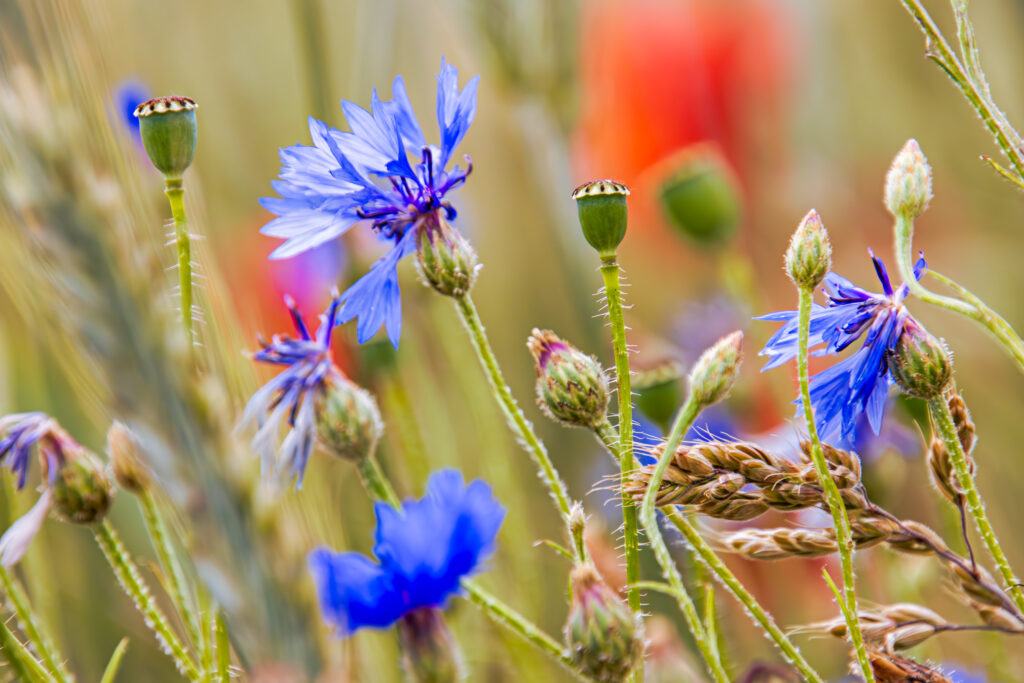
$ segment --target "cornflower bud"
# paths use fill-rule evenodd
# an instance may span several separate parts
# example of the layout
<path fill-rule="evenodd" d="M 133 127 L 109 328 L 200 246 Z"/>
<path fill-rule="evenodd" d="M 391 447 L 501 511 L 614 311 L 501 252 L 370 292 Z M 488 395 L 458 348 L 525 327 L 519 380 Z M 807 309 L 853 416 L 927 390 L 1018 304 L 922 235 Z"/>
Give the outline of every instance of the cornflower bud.
<path fill-rule="evenodd" d="M 142 457 L 136 437 L 128 427 L 119 421 L 115 421 L 107 432 L 107 445 L 111 468 L 117 484 L 122 488 L 133 493 L 139 493 L 151 486 L 151 474 Z"/>
<path fill-rule="evenodd" d="M 624 240 L 628 221 L 627 197 L 630 193 L 628 188 L 620 183 L 608 179 L 589 182 L 577 187 L 572 194 L 572 198 L 577 201 L 578 215 L 583 234 L 587 241 L 599 254 L 602 260 L 614 259 L 618 245 Z"/>
<path fill-rule="evenodd" d="M 52 484 L 54 509 L 67 521 L 82 524 L 88 524 L 100 521 L 108 510 L 113 498 L 113 488 L 102 463 L 94 454 L 74 442 L 65 443 L 64 462 L 57 468 Z M 48 476 L 48 467 L 44 467 L 44 476 Z"/>
<path fill-rule="evenodd" d="M 456 643 L 446 627 L 441 609 L 430 607 L 423 607 L 411 611 L 402 616 L 397 623 L 397 629 L 402 655 L 402 662 L 408 680 L 413 683 L 451 683 L 460 680 L 460 666 Z"/>
<path fill-rule="evenodd" d="M 466 294 L 474 284 L 479 266 L 477 254 L 468 241 L 441 216 L 435 213 L 426 215 L 417 233 L 417 262 L 419 273 L 426 284 L 445 296 L 460 297 Z"/>
<path fill-rule="evenodd" d="M 906 394 L 920 398 L 929 399 L 941 396 L 949 386 L 952 378 L 952 363 L 950 354 L 943 341 L 933 336 L 912 318 L 908 318 L 903 330 L 893 350 L 889 352 L 888 359 L 889 370 L 894 380 Z"/>
<path fill-rule="evenodd" d="M 818 213 L 812 208 L 802 220 L 792 237 L 785 256 L 786 272 L 798 287 L 812 290 L 821 284 L 831 267 L 831 245 L 822 221 Z"/>
<path fill-rule="evenodd" d="M 528 348 L 535 360 L 537 375 L 536 390 L 538 403 L 544 413 L 554 420 L 570 425 L 586 427 L 594 427 L 605 419 L 609 401 L 608 381 L 600 365 L 595 358 L 580 351 L 548 330 L 534 329 L 527 342 Z"/>
<path fill-rule="evenodd" d="M 337 371 L 332 371 L 324 381 L 324 394 L 317 403 L 316 418 L 317 433 L 321 441 L 331 454 L 356 463 L 373 454 L 384 427 L 375 399 L 369 392 L 355 384 Z"/>
<path fill-rule="evenodd" d="M 741 201 L 735 174 L 717 147 L 705 144 L 688 148 L 664 163 L 671 165 L 670 175 L 659 185 L 659 197 L 661 205 L 670 223 L 681 235 L 701 246 L 709 247 L 726 243 L 732 238 L 739 224 L 741 215 Z"/>
<path fill-rule="evenodd" d="M 640 622 L 627 606 L 604 582 L 591 564 L 578 564 L 570 575 L 572 598 L 565 633 L 572 663 L 586 675 L 599 683 L 619 683 L 625 679 L 643 657 L 643 641 Z"/>
<path fill-rule="evenodd" d="M 141 136 L 145 150 L 154 166 L 168 179 L 180 179 L 193 160 L 197 138 L 197 130 L 195 110 L 198 105 L 191 98 L 180 96 L 154 98 L 142 103 L 135 109 L 134 116 L 139 119 Z"/>
<path fill-rule="evenodd" d="M 694 398 L 701 407 L 707 407 L 724 399 L 731 390 L 737 378 L 742 359 L 741 351 L 744 334 L 740 331 L 735 331 L 719 340 L 702 354 L 691 371 L 689 379 L 690 389 Z"/>
<path fill-rule="evenodd" d="M 931 169 L 916 140 L 910 138 L 897 154 L 887 174 L 884 195 L 886 207 L 893 216 L 914 219 L 926 209 L 932 195 L 932 186 Z"/>

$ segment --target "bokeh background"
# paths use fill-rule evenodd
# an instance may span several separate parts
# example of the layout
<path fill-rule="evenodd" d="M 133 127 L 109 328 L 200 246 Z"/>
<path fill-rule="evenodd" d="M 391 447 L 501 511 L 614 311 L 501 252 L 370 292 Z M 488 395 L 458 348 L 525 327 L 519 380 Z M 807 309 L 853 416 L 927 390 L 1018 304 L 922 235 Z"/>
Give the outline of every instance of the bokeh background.
<path fill-rule="evenodd" d="M 444 55 L 464 78 L 481 74 L 476 121 L 460 149 L 473 157 L 474 173 L 456 196 L 459 222 L 485 264 L 474 293 L 506 375 L 576 496 L 588 506 L 594 552 L 607 558 L 606 577 L 615 581 L 617 512 L 602 481 L 612 471 L 593 437 L 549 423 L 532 402 L 534 372 L 524 342 L 532 327 L 550 328 L 611 366 L 610 341 L 599 313 L 597 260 L 579 234 L 570 190 L 581 182 L 609 176 L 631 186 L 631 224 L 620 257 L 628 279 L 628 322 L 640 369 L 674 358 L 685 365 L 724 332 L 745 330 L 747 357 L 739 387 L 717 419 L 734 436 L 790 437 L 794 378 L 785 369 L 761 376 L 755 354 L 774 328 L 750 316 L 796 305 L 796 294 L 780 269 L 787 238 L 808 208 L 820 211 L 832 238 L 836 271 L 876 289 L 867 247 L 891 263 L 891 222 L 880 199 L 887 165 L 906 139 L 916 137 L 933 167 L 935 199 L 918 224 L 917 245 L 937 269 L 965 284 L 1017 326 L 1024 324 L 1019 232 L 1024 201 L 978 158 L 998 151 L 975 115 L 944 74 L 926 59 L 919 29 L 897 0 L 855 3 L 802 0 L 426 0 L 271 0 L 146 3 L 1 0 L 0 5 L 0 181 L 1 187 L 0 410 L 47 410 L 96 451 L 111 418 L 127 419 L 152 437 L 164 491 L 182 512 L 181 530 L 199 573 L 228 609 L 237 652 L 250 680 L 399 681 L 394 634 L 368 632 L 342 642 L 320 625 L 303 556 L 316 545 L 369 551 L 373 511 L 350 466 L 316 455 L 301 493 L 258 483 L 258 465 L 232 427 L 248 392 L 268 377 L 242 355 L 257 335 L 288 330 L 281 296 L 290 291 L 310 316 L 323 308 L 332 284 L 346 285 L 376 257 L 375 244 L 356 235 L 295 262 L 267 262 L 275 241 L 256 232 L 270 217 L 258 205 L 278 171 L 277 148 L 307 141 L 309 114 L 344 128 L 339 98 L 366 105 L 373 86 L 387 94 L 394 75 L 402 73 L 425 130 L 432 131 L 435 77 Z M 562 537 L 556 516 L 528 461 L 505 428 L 449 302 L 420 287 L 408 263 L 402 275 L 406 328 L 397 354 L 379 341 L 358 348 L 352 329 L 339 336 L 337 354 L 352 375 L 377 393 L 388 427 L 380 458 L 403 495 L 418 495 L 429 471 L 448 465 L 490 482 L 509 512 L 484 584 L 555 634 L 564 622 L 567 562 L 535 541 Z M 211 367 L 196 388 L 178 386 L 174 341 L 161 341 L 171 301 L 160 179 L 147 165 L 117 102 L 126 82 L 152 94 L 186 94 L 199 101 L 199 148 L 186 180 L 192 224 L 201 235 L 208 317 L 202 332 Z M 51 521 L 22 566 L 22 575 L 82 680 L 95 679 L 121 636 L 132 638 L 121 680 L 174 680 L 176 676 L 115 584 L 87 533 Z M 1021 375 L 976 326 L 912 302 L 913 313 L 954 348 L 958 381 L 977 422 L 979 478 L 991 515 L 1017 566 L 1024 562 L 1018 504 L 1024 471 L 1019 465 Z M 871 496 L 901 516 L 918 519 L 955 536 L 956 521 L 927 483 L 916 405 L 900 403 L 865 469 Z M 738 213 L 735 234 L 704 244 L 674 227 L 659 199 L 663 184 L 696 150 L 723 163 Z M 473 680 L 563 680 L 565 675 L 486 622 L 467 601 L 455 601 L 449 614 Z M 806 624 L 836 615 L 816 560 L 760 564 L 729 562 L 783 625 Z M 922 601 L 951 618 L 972 619 L 947 592 L 937 563 L 875 549 L 858 554 L 860 596 L 871 602 Z M 971 6 L 992 91 L 1012 122 L 1024 120 L 1020 78 L 1024 8 L 1017 0 L 991 0 Z M 916 648 L 912 655 L 1001 680 L 1018 680 L 1021 650 L 986 635 L 949 633 Z M 689 640 L 672 606 L 652 597 L 649 609 L 667 618 L 652 626 L 651 666 L 671 680 L 688 680 Z M 719 593 L 724 635 L 737 675 L 775 654 L 727 595 Z M 175 447 L 181 415 L 161 408 L 160 381 L 206 419 L 200 456 L 184 458 Z M 803 636 L 800 641 L 814 664 L 838 681 L 847 665 L 841 642 Z M 123 495 L 112 513 L 141 558 L 152 557 L 134 505 Z M 138 320 L 111 324 L 104 316 L 116 291 L 129 292 Z M 3 499 L 10 520 L 33 501 L 23 493 Z M 929 5 L 940 25 L 952 32 L 946 4 Z"/>

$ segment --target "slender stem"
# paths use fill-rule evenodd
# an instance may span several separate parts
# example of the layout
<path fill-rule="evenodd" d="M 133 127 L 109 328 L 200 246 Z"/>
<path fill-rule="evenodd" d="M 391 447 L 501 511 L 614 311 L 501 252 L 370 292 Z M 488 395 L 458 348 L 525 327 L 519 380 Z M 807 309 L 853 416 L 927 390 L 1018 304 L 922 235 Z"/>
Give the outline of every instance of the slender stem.
<path fill-rule="evenodd" d="M 475 306 L 468 293 L 455 298 L 456 307 L 469 334 L 475 350 L 490 382 L 495 398 L 502 410 L 510 428 L 519 438 L 539 469 L 539 475 L 551 493 L 562 516 L 564 522 L 568 523 L 570 508 L 569 497 L 565 485 L 561 480 L 544 446 L 523 414 L 502 374 Z"/>
<path fill-rule="evenodd" d="M 372 499 L 385 502 L 398 509 L 401 504 L 397 495 L 381 469 L 374 455 L 371 455 L 359 461 L 358 470 L 363 483 Z"/>
<path fill-rule="evenodd" d="M 799 305 L 798 368 L 801 400 L 810 440 L 812 460 L 833 519 L 842 569 L 845 607 L 843 611 L 846 618 L 850 638 L 866 681 L 873 683 L 874 677 L 857 616 L 858 612 L 853 569 L 853 541 L 845 506 L 836 484 L 832 478 L 824 456 L 816 425 L 809 389 L 808 354 L 812 288 L 801 287 Z"/>
<path fill-rule="evenodd" d="M 699 533 L 690 521 L 677 508 L 665 512 L 668 519 L 683 535 L 705 565 L 745 608 L 748 613 L 765 631 L 775 643 L 787 661 L 801 673 L 806 680 L 812 683 L 821 683 L 822 678 L 810 665 L 785 633 L 775 622 L 771 615 L 759 604 L 754 596 L 747 590 Z"/>
<path fill-rule="evenodd" d="M 222 683 L 230 683 L 230 643 L 225 620 L 223 614 L 220 610 L 216 610 L 214 628 L 215 632 L 216 650 L 217 668 L 218 680 Z"/>
<path fill-rule="evenodd" d="M 710 642 L 692 599 L 685 586 L 658 527 L 655 504 L 656 493 L 660 488 L 665 472 L 685 434 L 703 407 L 694 398 L 692 393 L 677 414 L 663 453 L 651 478 L 640 509 L 640 520 L 666 580 L 673 590 L 699 650 L 713 678 L 719 683 L 728 683 L 729 678 L 716 654 L 716 649 Z"/>
<path fill-rule="evenodd" d="M 326 27 L 323 8 L 320 0 L 296 0 L 293 4 L 297 31 L 308 82 L 310 109 L 319 120 L 327 122 L 331 109 L 331 100 L 329 93 L 328 63 L 324 33 Z"/>
<path fill-rule="evenodd" d="M 959 484 L 964 490 L 969 508 L 982 538 L 1019 610 L 1024 614 L 1024 594 L 1016 577 L 988 519 L 983 502 L 967 463 L 966 457 L 959 439 L 955 424 L 944 397 L 940 396 L 928 401 L 929 411 L 950 456 Z"/>
<path fill-rule="evenodd" d="M 58 656 L 52 641 L 38 622 L 38 618 L 32 611 L 28 598 L 15 578 L 7 567 L 0 566 L 0 581 L 3 585 L 9 604 L 17 619 L 19 625 L 32 647 L 40 658 L 45 666 L 53 675 L 56 680 L 63 682 L 73 680 L 70 673 Z"/>
<path fill-rule="evenodd" d="M 183 329 L 190 344 L 193 339 L 192 301 L 193 299 L 192 286 L 191 249 L 184 202 L 184 189 L 180 178 L 174 179 L 168 178 L 165 182 L 165 193 L 170 204 L 173 219 L 178 263 L 179 290 Z"/>
<path fill-rule="evenodd" d="M 0 652 L 9 664 L 11 669 L 16 675 L 16 680 L 49 683 L 57 681 L 36 659 L 35 656 L 15 635 L 8 627 L 6 621 L 0 619 Z"/>
<path fill-rule="evenodd" d="M 115 649 L 105 668 L 101 678 L 100 683 L 113 683 L 118 672 L 129 643 L 129 638 L 125 637 L 119 643 Z"/>
<path fill-rule="evenodd" d="M 93 528 L 96 539 L 124 590 L 133 601 L 164 650 L 174 661 L 179 671 L 190 680 L 198 681 L 201 677 L 191 657 L 172 629 L 166 617 L 156 603 L 115 530 L 107 519 Z"/>

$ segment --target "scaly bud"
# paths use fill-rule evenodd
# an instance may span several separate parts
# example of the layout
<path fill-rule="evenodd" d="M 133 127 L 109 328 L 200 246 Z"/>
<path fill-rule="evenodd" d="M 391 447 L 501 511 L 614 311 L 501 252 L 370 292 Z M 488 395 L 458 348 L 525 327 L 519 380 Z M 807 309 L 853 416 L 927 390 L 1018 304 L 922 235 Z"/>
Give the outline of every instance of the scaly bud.
<path fill-rule="evenodd" d="M 383 427 L 376 401 L 369 392 L 350 381 L 335 370 L 325 381 L 325 395 L 318 401 L 316 419 L 318 436 L 329 452 L 343 459 L 356 462 L 373 455 Z"/>
<path fill-rule="evenodd" d="M 139 119 L 141 137 L 146 151 L 153 165 L 168 179 L 179 179 L 192 162 L 197 140 L 197 128 L 195 111 L 198 105 L 191 98 L 180 96 L 154 98 L 142 103 L 135 109 L 134 116 Z"/>
<path fill-rule="evenodd" d="M 565 634 L 571 660 L 584 674 L 599 683 L 619 683 L 625 679 L 643 657 L 643 641 L 639 619 L 605 583 L 591 564 L 579 564 L 571 572 L 572 599 Z"/>
<path fill-rule="evenodd" d="M 933 336 L 912 318 L 909 318 L 893 350 L 889 352 L 888 363 L 892 377 L 905 393 L 918 398 L 929 399 L 941 396 L 949 386 L 952 378 L 952 363 L 950 354 L 943 341 Z"/>
<path fill-rule="evenodd" d="M 599 254 L 603 260 L 614 259 L 618 245 L 624 240 L 628 221 L 627 197 L 630 193 L 626 185 L 610 180 L 598 180 L 581 185 L 574 190 L 572 197 L 577 203 L 579 219 L 583 234 L 587 241 Z"/>
<path fill-rule="evenodd" d="M 417 232 L 417 261 L 419 273 L 426 284 L 445 296 L 460 297 L 467 293 L 474 284 L 479 266 L 477 254 L 468 241 L 441 216 L 436 214 L 426 216 Z"/>
<path fill-rule="evenodd" d="M 88 524 L 100 521 L 108 510 L 113 498 L 113 488 L 104 469 L 103 463 L 92 453 L 76 443 L 70 441 L 65 444 L 64 461 L 58 466 L 52 485 L 54 509 L 67 521 L 82 524 Z"/>
<path fill-rule="evenodd" d="M 107 432 L 107 445 L 111 468 L 115 479 L 120 487 L 133 493 L 138 493 L 148 488 L 151 483 L 151 474 L 143 459 L 137 439 L 130 429 L 121 422 L 115 421 Z"/>
<path fill-rule="evenodd" d="M 666 430 L 682 400 L 681 380 L 685 371 L 681 364 L 673 360 L 668 360 L 648 369 L 638 371 L 632 381 L 632 389 L 637 394 L 636 407 L 648 418 Z"/>
<path fill-rule="evenodd" d="M 668 177 L 659 185 L 659 199 L 665 214 L 674 228 L 686 238 L 699 245 L 708 247 L 727 243 L 733 236 L 740 222 L 741 210 L 741 199 L 735 175 L 729 164 L 716 146 L 704 143 L 687 148 L 658 165 L 668 169 Z"/>
<path fill-rule="evenodd" d="M 408 612 L 397 622 L 397 629 L 402 656 L 402 662 L 408 680 L 412 683 L 453 683 L 460 680 L 460 666 L 456 644 L 445 624 L 442 611 L 432 607 L 423 607 Z"/>
<path fill-rule="evenodd" d="M 742 358 L 741 352 L 743 336 L 742 331 L 736 331 L 722 338 L 702 354 L 691 371 L 689 381 L 691 393 L 701 407 L 707 407 L 724 399 L 731 390 L 738 376 Z"/>
<path fill-rule="evenodd" d="M 786 272 L 796 285 L 803 289 L 815 289 L 824 279 L 831 267 L 831 245 L 822 221 L 818 213 L 812 208 L 802 220 L 792 237 L 785 258 Z"/>
<path fill-rule="evenodd" d="M 608 382 L 600 365 L 595 358 L 580 351 L 550 331 L 534 329 L 527 342 L 528 348 L 535 360 L 537 375 L 536 391 L 539 405 L 544 413 L 555 420 L 569 425 L 593 427 L 605 419 L 609 401 Z"/>
<path fill-rule="evenodd" d="M 932 186 L 931 169 L 916 140 L 910 138 L 896 156 L 887 174 L 884 194 L 886 206 L 893 216 L 914 219 L 926 209 L 932 195 Z"/>

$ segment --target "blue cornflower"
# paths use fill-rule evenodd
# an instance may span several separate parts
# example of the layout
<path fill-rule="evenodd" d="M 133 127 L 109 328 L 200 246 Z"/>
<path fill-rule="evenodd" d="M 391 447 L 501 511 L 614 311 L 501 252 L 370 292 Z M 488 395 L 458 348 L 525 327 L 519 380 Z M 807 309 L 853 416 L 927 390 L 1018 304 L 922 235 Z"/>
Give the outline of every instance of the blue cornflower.
<path fill-rule="evenodd" d="M 422 608 L 442 608 L 449 598 L 459 592 L 461 580 L 477 571 L 494 549 L 496 536 L 506 511 L 494 498 L 490 487 L 480 479 L 465 485 L 460 472 L 449 469 L 433 473 L 428 481 L 423 499 L 404 502 L 399 510 L 381 501 L 376 504 L 377 525 L 374 550 L 377 562 L 359 553 L 336 553 L 324 548 L 314 550 L 308 557 L 324 618 L 347 636 L 364 627 L 386 628 L 414 610 Z"/>
<path fill-rule="evenodd" d="M 464 183 L 473 166 L 466 156 L 467 168 L 447 168 L 455 150 L 467 132 L 476 112 L 477 76 L 459 92 L 457 69 L 443 60 L 437 86 L 437 117 L 441 139 L 440 147 L 428 144 L 410 103 L 401 76 L 394 78 L 391 101 L 381 101 L 374 89 L 370 111 L 344 100 L 341 105 L 351 130 L 343 133 L 310 116 L 309 125 L 313 146 L 297 145 L 280 149 L 282 169 L 272 187 L 281 196 L 260 199 L 262 206 L 278 216 L 263 227 L 261 233 L 287 240 L 272 253 L 270 258 L 288 258 L 342 235 L 356 223 L 367 222 L 392 248 L 342 295 L 343 306 L 338 317 L 340 324 L 356 318 L 359 343 L 366 342 L 384 325 L 390 340 L 397 348 L 401 327 L 401 302 L 396 269 L 399 261 L 416 249 L 416 233 L 422 229 L 433 229 L 441 218 L 453 219 L 456 212 L 447 199 L 447 193 Z M 409 154 L 419 163 L 410 163 Z"/>
<path fill-rule="evenodd" d="M 113 94 L 116 115 L 120 123 L 126 127 L 137 144 L 141 146 L 142 142 L 140 130 L 140 119 L 134 115 L 136 108 L 141 104 L 151 98 L 150 91 L 145 84 L 138 80 L 130 79 L 120 83 Z"/>
<path fill-rule="evenodd" d="M 853 355 L 810 378 L 810 394 L 819 433 L 823 441 L 839 444 L 851 444 L 855 437 L 857 420 L 861 413 L 866 413 L 872 432 L 879 433 L 890 387 L 894 382 L 889 371 L 889 356 L 905 331 L 918 324 L 902 303 L 909 292 L 906 282 L 894 291 L 883 262 L 871 253 L 871 258 L 884 291 L 880 295 L 855 286 L 848 280 L 831 271 L 826 275 L 824 288 L 828 301 L 827 306 L 813 304 L 810 320 L 809 345 L 815 355 L 837 354 L 863 337 L 863 344 Z M 774 368 L 796 358 L 798 350 L 798 311 L 780 311 L 756 318 L 786 323 L 769 340 L 760 354 L 772 357 L 762 370 Z M 928 265 L 921 257 L 914 267 L 915 278 L 919 278 Z"/>

